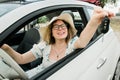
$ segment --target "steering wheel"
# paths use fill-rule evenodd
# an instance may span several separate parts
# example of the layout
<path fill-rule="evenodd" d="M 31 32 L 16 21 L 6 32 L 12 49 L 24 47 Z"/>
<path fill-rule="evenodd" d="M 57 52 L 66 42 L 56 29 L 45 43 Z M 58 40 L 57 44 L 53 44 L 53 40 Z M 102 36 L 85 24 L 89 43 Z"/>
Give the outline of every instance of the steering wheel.
<path fill-rule="evenodd" d="M 0 56 L 3 62 L 5 62 L 6 65 L 11 66 L 9 67 L 13 69 L 19 74 L 20 78 L 21 78 L 25 80 L 28 80 L 28 77 L 21 67 L 9 56 L 6 52 L 1 49 L 0 50 Z"/>

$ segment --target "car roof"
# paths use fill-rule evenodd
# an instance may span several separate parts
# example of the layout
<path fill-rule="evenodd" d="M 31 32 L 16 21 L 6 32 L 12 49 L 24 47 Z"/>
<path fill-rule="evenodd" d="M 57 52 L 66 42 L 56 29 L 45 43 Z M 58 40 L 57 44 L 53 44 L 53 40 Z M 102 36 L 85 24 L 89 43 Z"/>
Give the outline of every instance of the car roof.
<path fill-rule="evenodd" d="M 0 33 L 10 26 L 12 24 L 15 22 L 28 14 L 37 10 L 40 9 L 50 6 L 60 5 L 71 4 L 71 5 L 74 4 L 72 5 L 77 4 L 82 5 L 86 6 L 84 5 L 89 6 L 96 6 L 85 2 L 74 0 L 64 0 L 66 1 L 62 0 L 42 0 L 44 1 L 40 1 L 28 4 L 22 6 L 18 8 L 13 10 L 7 14 L 3 15 L 5 16 L 0 17 L 0 22 L 1 28 Z M 10 20 L 8 20 L 9 17 Z M 14 13 L 14 18 L 13 16 Z"/>

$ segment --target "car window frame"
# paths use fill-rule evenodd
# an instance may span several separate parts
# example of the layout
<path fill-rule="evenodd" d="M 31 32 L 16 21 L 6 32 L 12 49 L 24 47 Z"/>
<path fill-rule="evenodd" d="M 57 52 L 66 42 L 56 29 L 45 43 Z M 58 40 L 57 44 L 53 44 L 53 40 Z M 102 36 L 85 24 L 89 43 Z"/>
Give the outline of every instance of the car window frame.
<path fill-rule="evenodd" d="M 82 52 L 83 52 L 103 36 L 103 34 L 99 36 L 93 41 L 86 48 L 79 48 L 79 49 L 77 49 L 69 54 L 69 55 L 66 56 L 60 60 L 55 63 L 44 70 L 31 78 L 33 80 L 35 79 L 35 80 L 37 79 L 37 80 L 43 80 L 46 79 L 52 75 L 53 74 L 61 68 L 72 60 L 79 55 L 82 54 Z M 86 25 L 88 21 L 90 19 L 90 15 L 87 14 L 88 13 L 87 10 L 85 8 L 87 8 L 88 6 L 83 7 L 83 13 L 85 11 L 86 13 L 83 14 L 81 15 L 84 15 L 84 16 L 82 16 L 82 19 L 84 17 L 83 21 L 85 22 Z M 79 8 L 80 6 L 78 7 L 78 6 L 76 7 L 79 10 L 81 8 Z M 91 9 L 94 9 L 91 7 Z M 84 16 L 86 16 L 86 18 Z M 75 7 L 74 7 L 75 8 Z M 67 8 L 66 9 L 67 9 Z"/>

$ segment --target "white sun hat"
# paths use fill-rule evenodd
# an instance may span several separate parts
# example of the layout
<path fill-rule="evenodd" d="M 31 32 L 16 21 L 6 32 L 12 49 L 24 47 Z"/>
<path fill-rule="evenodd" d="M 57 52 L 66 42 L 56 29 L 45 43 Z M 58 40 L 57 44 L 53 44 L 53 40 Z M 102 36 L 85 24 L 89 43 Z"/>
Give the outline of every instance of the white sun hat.
<path fill-rule="evenodd" d="M 47 27 L 49 27 L 54 21 L 58 20 L 62 20 L 68 23 L 73 30 L 74 34 L 76 34 L 77 30 L 75 28 L 72 17 L 69 13 L 64 13 L 56 17 L 53 17 L 49 23 Z"/>

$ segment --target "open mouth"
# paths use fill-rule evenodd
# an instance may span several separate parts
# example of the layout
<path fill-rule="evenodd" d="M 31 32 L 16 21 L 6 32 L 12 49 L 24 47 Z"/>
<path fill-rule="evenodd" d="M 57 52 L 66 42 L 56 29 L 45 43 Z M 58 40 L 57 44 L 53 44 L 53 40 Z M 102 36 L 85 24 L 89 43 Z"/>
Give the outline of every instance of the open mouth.
<path fill-rule="evenodd" d="M 61 35 L 60 36 L 65 34 L 65 32 L 58 32 L 57 35 Z"/>

